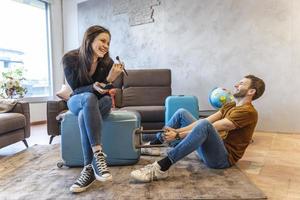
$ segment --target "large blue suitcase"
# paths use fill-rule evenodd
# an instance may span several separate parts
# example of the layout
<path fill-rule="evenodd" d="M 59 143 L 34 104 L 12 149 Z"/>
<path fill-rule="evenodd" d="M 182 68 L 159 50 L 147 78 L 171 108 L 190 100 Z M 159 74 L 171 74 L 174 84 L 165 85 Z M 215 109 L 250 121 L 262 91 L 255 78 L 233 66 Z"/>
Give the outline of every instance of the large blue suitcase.
<path fill-rule="evenodd" d="M 105 119 L 103 124 L 102 139 L 103 150 L 107 156 L 106 160 L 108 165 L 129 165 L 137 163 L 140 157 L 140 149 L 135 149 L 134 144 L 134 133 L 137 128 L 140 128 L 140 116 L 137 112 L 123 111 L 112 111 L 106 119 Z M 68 111 L 65 115 L 61 123 L 61 157 L 63 161 L 58 163 L 58 167 L 62 167 L 63 165 L 71 167 L 79 166 L 83 166 L 84 163 L 83 158 L 83 154 L 81 144 L 80 132 L 78 124 L 77 116 Z"/>
<path fill-rule="evenodd" d="M 178 109 L 183 108 L 187 110 L 197 119 L 199 119 L 199 108 L 198 101 L 197 97 L 193 96 L 181 95 L 174 95 L 166 98 L 165 103 L 165 123 L 166 123 L 170 120 L 173 115 Z"/>

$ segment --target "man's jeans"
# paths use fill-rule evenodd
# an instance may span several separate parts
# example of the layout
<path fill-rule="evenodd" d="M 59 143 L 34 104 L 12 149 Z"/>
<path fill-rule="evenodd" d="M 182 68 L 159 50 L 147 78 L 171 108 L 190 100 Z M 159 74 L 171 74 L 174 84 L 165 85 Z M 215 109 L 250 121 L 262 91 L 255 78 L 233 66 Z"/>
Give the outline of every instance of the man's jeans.
<path fill-rule="evenodd" d="M 221 138 L 218 133 L 209 121 L 205 119 L 200 119 L 196 124 L 189 134 L 177 144 L 171 143 L 174 148 L 168 152 L 168 156 L 173 164 L 186 156 L 194 151 L 196 151 L 201 160 L 210 168 L 217 168 L 217 169 L 230 167 L 230 164 L 228 160 L 228 153 Z M 196 120 L 187 110 L 183 109 L 178 109 L 174 114 L 171 119 L 167 122 L 166 126 L 171 127 L 176 129 L 187 126 L 192 123 L 196 121 Z M 157 138 L 162 142 L 164 141 L 161 133 L 157 133 Z"/>
<path fill-rule="evenodd" d="M 87 92 L 78 94 L 71 97 L 67 102 L 69 110 L 75 115 L 78 116 L 78 122 L 80 130 L 81 138 L 81 142 L 83 151 L 84 159 L 84 165 L 90 164 L 93 160 L 93 156 L 92 147 L 96 145 L 101 145 L 101 135 L 103 123 L 103 118 L 107 117 L 110 112 L 112 105 L 112 101 L 110 96 L 105 96 L 98 100 L 97 96 L 92 93 Z"/>

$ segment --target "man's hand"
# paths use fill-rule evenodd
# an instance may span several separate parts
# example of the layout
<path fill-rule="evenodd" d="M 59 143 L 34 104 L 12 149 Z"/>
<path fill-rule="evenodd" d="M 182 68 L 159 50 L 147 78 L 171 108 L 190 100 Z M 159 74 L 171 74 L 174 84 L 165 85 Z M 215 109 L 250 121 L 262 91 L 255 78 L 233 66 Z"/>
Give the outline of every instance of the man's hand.
<path fill-rule="evenodd" d="M 176 129 L 166 126 L 164 128 L 163 126 L 163 130 L 166 132 L 171 131 L 177 132 Z"/>
<path fill-rule="evenodd" d="M 177 139 L 176 138 L 177 133 L 176 129 L 169 127 L 164 127 L 163 130 L 165 131 L 163 135 L 164 141 L 169 142 L 171 142 Z"/>
<path fill-rule="evenodd" d="M 176 135 L 177 133 L 173 131 L 169 131 L 164 133 L 164 138 L 163 136 L 164 140 L 164 141 L 169 142 L 171 142 L 175 140 L 176 139 Z"/>

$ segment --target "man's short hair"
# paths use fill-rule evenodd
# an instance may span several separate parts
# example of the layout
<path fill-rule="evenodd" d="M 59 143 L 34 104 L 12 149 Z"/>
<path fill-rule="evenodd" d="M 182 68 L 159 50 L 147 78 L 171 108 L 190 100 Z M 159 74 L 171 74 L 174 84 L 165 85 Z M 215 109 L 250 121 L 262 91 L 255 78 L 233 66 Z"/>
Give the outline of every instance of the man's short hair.
<path fill-rule="evenodd" d="M 264 93 L 265 89 L 265 84 L 263 80 L 253 75 L 248 75 L 244 77 L 247 78 L 251 80 L 250 90 L 251 89 L 255 89 L 256 91 L 254 95 L 252 100 L 255 100 L 259 98 Z"/>

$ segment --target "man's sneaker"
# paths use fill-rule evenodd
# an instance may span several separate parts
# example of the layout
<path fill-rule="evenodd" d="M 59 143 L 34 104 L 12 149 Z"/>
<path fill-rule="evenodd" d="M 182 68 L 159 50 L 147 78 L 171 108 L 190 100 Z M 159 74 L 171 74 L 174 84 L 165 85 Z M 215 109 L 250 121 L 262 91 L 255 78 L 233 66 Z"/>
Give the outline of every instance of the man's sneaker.
<path fill-rule="evenodd" d="M 150 148 L 141 148 L 141 155 L 156 156 L 160 156 L 161 152 L 160 153 L 160 148 L 154 147 Z M 150 145 L 150 142 L 149 142 L 144 145 Z"/>
<path fill-rule="evenodd" d="M 70 187 L 70 191 L 76 193 L 82 192 L 86 190 L 95 180 L 95 178 L 92 166 L 91 164 L 87 165 L 86 165 L 81 172 L 80 176 L 79 177 L 74 184 Z"/>
<path fill-rule="evenodd" d="M 143 182 L 150 182 L 154 180 L 164 179 L 168 177 L 168 173 L 167 171 L 165 172 L 160 170 L 160 167 L 157 162 L 153 162 L 155 163 L 147 165 L 146 166 L 140 169 L 132 171 L 131 173 L 131 177 L 138 181 Z"/>
<path fill-rule="evenodd" d="M 93 167 L 95 176 L 97 180 L 102 181 L 112 180 L 112 176 L 109 171 L 107 166 L 105 158 L 106 156 L 102 151 L 98 151 L 94 153 Z"/>

